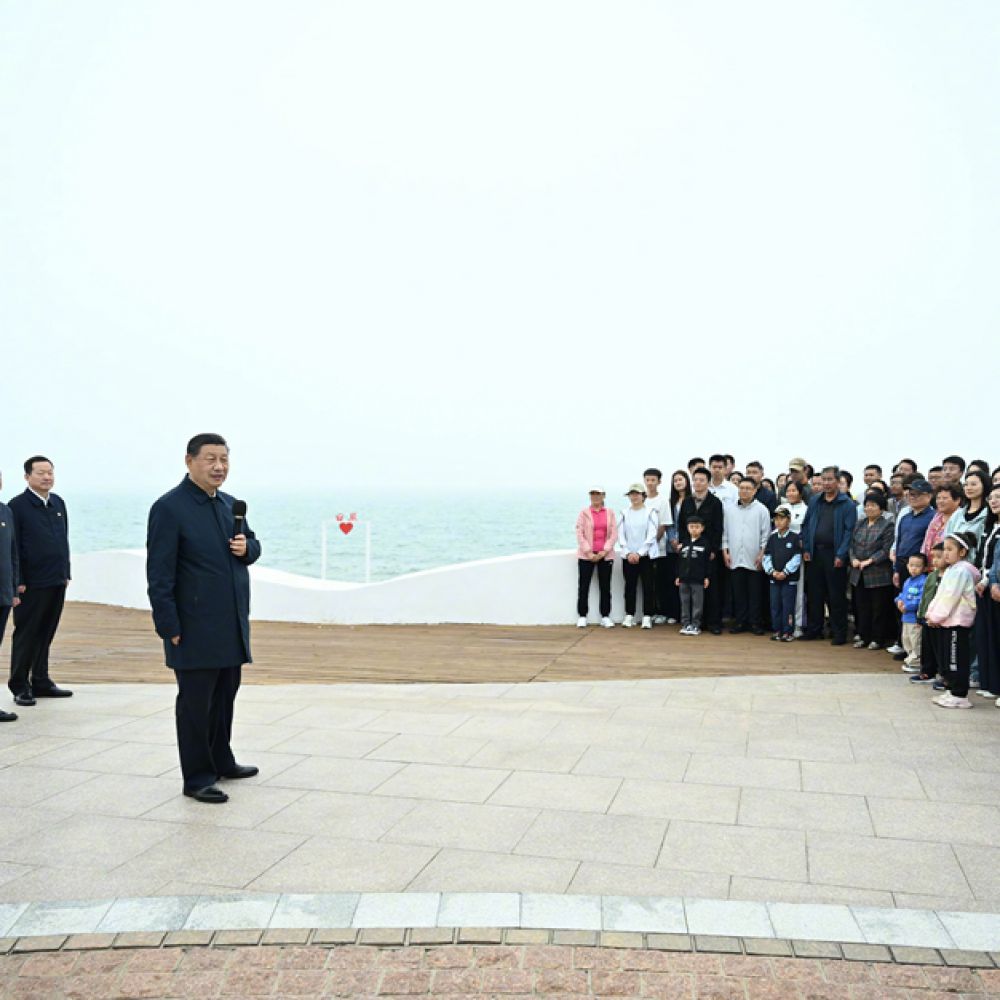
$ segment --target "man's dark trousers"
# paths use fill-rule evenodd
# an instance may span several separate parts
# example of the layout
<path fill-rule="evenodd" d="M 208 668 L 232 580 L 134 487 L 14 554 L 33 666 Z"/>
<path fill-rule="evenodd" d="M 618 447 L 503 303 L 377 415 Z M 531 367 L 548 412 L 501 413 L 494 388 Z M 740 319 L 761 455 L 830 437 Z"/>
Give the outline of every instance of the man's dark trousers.
<path fill-rule="evenodd" d="M 231 749 L 231 736 L 235 698 L 241 682 L 241 666 L 219 669 L 195 669 L 175 670 L 178 690 L 175 706 L 177 737 L 184 787 L 189 792 L 215 784 L 218 778 L 235 768 L 236 762 Z"/>
<path fill-rule="evenodd" d="M 806 566 L 808 635 L 813 638 L 822 638 L 826 607 L 829 609 L 832 637 L 833 641 L 845 641 L 847 637 L 847 585 L 848 575 L 846 566 L 835 567 L 835 549 L 817 546 Z"/>
<path fill-rule="evenodd" d="M 745 629 L 758 627 L 761 615 L 760 600 L 760 578 L 764 575 L 752 569 L 736 568 L 731 570 L 729 576 L 731 583 L 735 627 Z"/>
<path fill-rule="evenodd" d="M 729 571 L 725 564 L 722 550 L 718 550 L 711 561 L 709 577 L 710 585 L 705 594 L 703 625 L 709 629 L 721 627 L 723 618 L 725 600 L 729 582 Z"/>
<path fill-rule="evenodd" d="M 0 645 L 1 647 L 4 638 L 7 622 L 12 608 L 8 605 L 6 606 L 0 606 Z"/>
<path fill-rule="evenodd" d="M 14 695 L 46 690 L 54 686 L 49 676 L 49 651 L 57 630 L 63 609 L 66 591 L 66 585 L 35 588 L 29 587 L 21 596 L 21 603 L 13 610 L 14 630 L 12 641 L 11 672 L 8 687 Z"/>

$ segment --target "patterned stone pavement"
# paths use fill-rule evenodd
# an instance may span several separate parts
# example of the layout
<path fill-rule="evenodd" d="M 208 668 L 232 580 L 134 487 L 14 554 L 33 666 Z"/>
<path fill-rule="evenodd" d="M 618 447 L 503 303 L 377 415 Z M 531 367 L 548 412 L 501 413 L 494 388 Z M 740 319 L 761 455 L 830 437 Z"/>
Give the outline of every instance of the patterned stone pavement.
<path fill-rule="evenodd" d="M 6 1000 L 114 1000 L 118 998 L 317 997 L 502 997 L 506 1000 L 529 997 L 575 998 L 606 997 L 666 1000 L 968 1000 L 1000 996 L 1000 970 L 735 955 L 676 953 L 648 950 L 540 945 L 447 945 L 434 947 L 378 948 L 359 946 L 115 949 L 10 955 L 0 958 L 0 995 Z"/>

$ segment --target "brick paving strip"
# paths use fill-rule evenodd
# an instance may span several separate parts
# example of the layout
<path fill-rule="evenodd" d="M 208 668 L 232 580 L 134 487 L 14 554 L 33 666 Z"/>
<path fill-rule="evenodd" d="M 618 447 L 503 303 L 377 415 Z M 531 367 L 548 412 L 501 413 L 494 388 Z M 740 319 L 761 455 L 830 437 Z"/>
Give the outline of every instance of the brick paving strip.
<path fill-rule="evenodd" d="M 608 932 L 476 928 L 370 929 L 185 931 L 9 938 L 0 940 L 0 997 L 24 1000 L 113 1000 L 117 998 L 246 997 L 504 997 L 614 997 L 673 1000 L 955 1000 L 1000 997 L 1000 954 L 940 949 L 764 939 Z"/>

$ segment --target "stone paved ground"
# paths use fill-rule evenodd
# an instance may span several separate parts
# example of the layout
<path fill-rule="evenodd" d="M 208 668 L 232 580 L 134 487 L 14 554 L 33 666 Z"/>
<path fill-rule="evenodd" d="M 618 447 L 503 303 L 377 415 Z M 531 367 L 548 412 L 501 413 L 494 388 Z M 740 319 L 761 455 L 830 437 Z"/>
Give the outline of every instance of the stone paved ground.
<path fill-rule="evenodd" d="M 515 1000 L 520 997 L 614 997 L 674 1000 L 956 1000 L 1000 996 L 1000 971 L 909 965 L 662 952 L 643 950 L 546 946 L 451 946 L 429 948 L 297 947 L 107 950 L 5 956 L 0 959 L 0 995 L 6 1000 L 110 1000 L 117 998 L 314 997 L 494 997 Z"/>
<path fill-rule="evenodd" d="M 613 894 L 1000 912 L 1000 711 L 979 698 L 974 711 L 948 712 L 931 706 L 930 693 L 895 675 L 830 675 L 529 684 L 247 686 L 240 694 L 234 740 L 241 760 L 261 765 L 260 778 L 230 784 L 227 806 L 203 806 L 179 795 L 171 687 L 152 685 L 82 685 L 67 702 L 40 702 L 0 732 L 0 901 L 105 899 L 121 897 L 218 895 L 238 891 L 285 893 L 396 891 Z"/>

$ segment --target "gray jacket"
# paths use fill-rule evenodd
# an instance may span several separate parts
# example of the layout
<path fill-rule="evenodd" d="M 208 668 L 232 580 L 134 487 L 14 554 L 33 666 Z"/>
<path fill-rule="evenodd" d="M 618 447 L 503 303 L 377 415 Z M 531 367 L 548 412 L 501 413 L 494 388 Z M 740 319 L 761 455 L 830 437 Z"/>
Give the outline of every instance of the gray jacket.
<path fill-rule="evenodd" d="M 759 569 L 756 561 L 763 551 L 771 531 L 771 521 L 770 514 L 766 506 L 757 500 L 753 500 L 748 504 L 725 505 L 724 514 L 723 549 L 729 551 L 732 569 Z"/>
<path fill-rule="evenodd" d="M 18 551 L 12 511 L 4 504 L 0 502 L 0 607 L 11 607 L 20 581 Z"/>

